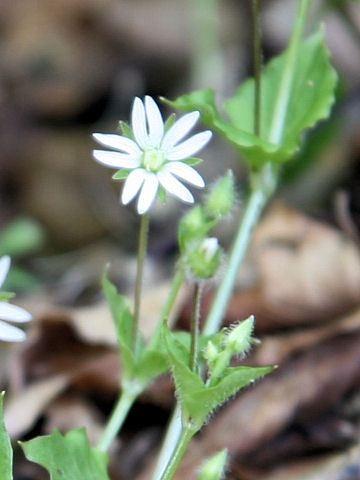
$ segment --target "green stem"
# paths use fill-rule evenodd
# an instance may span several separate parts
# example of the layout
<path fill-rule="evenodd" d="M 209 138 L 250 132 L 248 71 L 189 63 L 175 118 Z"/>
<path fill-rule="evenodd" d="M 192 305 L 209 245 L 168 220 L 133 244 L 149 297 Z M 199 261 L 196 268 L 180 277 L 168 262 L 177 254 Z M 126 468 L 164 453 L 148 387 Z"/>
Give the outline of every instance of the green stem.
<path fill-rule="evenodd" d="M 219 23 L 218 0 L 189 0 L 189 4 L 192 44 L 191 75 L 191 85 L 192 89 L 198 89 L 211 86 L 217 90 L 221 90 L 223 78 L 222 77 L 222 55 L 219 37 Z"/>
<path fill-rule="evenodd" d="M 199 330 L 200 312 L 200 308 L 202 291 L 202 287 L 200 282 L 196 282 L 195 287 L 193 301 L 193 308 L 191 322 L 191 329 L 190 327 L 191 335 L 190 362 L 190 368 L 193 372 L 197 373 L 199 368 Z"/>
<path fill-rule="evenodd" d="M 255 84 L 254 107 L 254 132 L 259 138 L 261 134 L 261 81 L 262 59 L 261 36 L 260 13 L 259 0 L 252 0 L 252 7 L 253 29 L 253 52 L 254 74 Z"/>
<path fill-rule="evenodd" d="M 174 277 L 168 297 L 159 318 L 159 321 L 150 342 L 149 348 L 156 346 L 159 340 L 161 333 L 161 329 L 163 324 L 168 318 L 173 308 L 178 294 L 180 290 L 184 280 L 185 275 L 184 273 L 184 269 L 181 264 L 177 269 Z"/>
<path fill-rule="evenodd" d="M 295 73 L 297 65 L 297 55 L 305 28 L 308 12 L 311 4 L 311 0 L 301 0 L 296 18 L 294 29 L 287 52 L 287 60 L 283 77 L 282 77 L 273 114 L 269 136 L 268 140 L 275 144 L 280 144 L 282 139 L 284 129 L 286 122 L 290 97 Z"/>
<path fill-rule="evenodd" d="M 137 394 L 130 394 L 123 390 L 113 411 L 108 422 L 101 438 L 96 448 L 101 451 L 106 452 L 109 448 L 114 439 L 118 433 L 123 424 L 125 419 L 137 396 Z"/>
<path fill-rule="evenodd" d="M 169 461 L 163 473 L 160 478 L 160 480 L 171 480 L 173 477 L 180 463 L 195 432 L 190 428 L 184 427 L 181 434 L 179 438 L 175 448 Z"/>
<path fill-rule="evenodd" d="M 226 272 L 219 287 L 213 302 L 203 330 L 203 335 L 211 335 L 216 333 L 219 329 L 226 311 L 227 305 L 231 297 L 241 263 L 246 252 L 251 236 L 253 229 L 257 223 L 268 197 L 263 190 L 259 188 L 252 191 L 243 217 L 234 242 L 230 256 Z"/>
<path fill-rule="evenodd" d="M 143 273 L 146 254 L 147 250 L 147 246 L 149 223 L 149 214 L 143 214 L 141 218 L 138 247 L 137 266 L 137 271 L 135 288 L 134 303 L 134 325 L 132 334 L 133 336 L 133 351 L 136 355 L 138 349 L 139 333 L 139 321 L 140 313 L 141 297 L 143 278 Z"/>

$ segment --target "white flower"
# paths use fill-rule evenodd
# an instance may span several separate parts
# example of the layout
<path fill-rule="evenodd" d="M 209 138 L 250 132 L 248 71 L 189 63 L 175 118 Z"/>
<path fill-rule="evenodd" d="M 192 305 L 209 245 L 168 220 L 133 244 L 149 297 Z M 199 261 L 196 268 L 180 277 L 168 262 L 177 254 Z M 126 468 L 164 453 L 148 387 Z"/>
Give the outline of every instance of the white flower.
<path fill-rule="evenodd" d="M 193 156 L 207 144 L 213 134 L 209 131 L 204 131 L 196 134 L 185 140 L 184 138 L 194 126 L 201 115 L 196 111 L 187 114 L 177 120 L 167 131 L 159 109 L 154 100 L 149 96 L 145 96 L 144 103 L 140 98 L 136 97 L 133 105 L 131 117 L 131 127 L 134 140 L 125 136 L 110 134 L 97 133 L 93 135 L 96 140 L 103 145 L 117 151 L 94 150 L 93 156 L 99 163 L 112 168 L 129 170 L 122 192 L 121 200 L 124 205 L 128 204 L 138 195 L 137 211 L 140 215 L 149 211 L 156 197 L 161 186 L 170 194 L 187 203 L 194 203 L 193 194 L 180 181 L 184 181 L 199 188 L 203 188 L 205 184 L 203 179 L 196 170 L 185 161 Z"/>
<path fill-rule="evenodd" d="M 3 321 L 4 320 L 17 323 L 22 323 L 30 321 L 32 317 L 28 312 L 21 308 L 10 304 L 5 301 L 0 301 L 0 325 L 0 340 L 11 342 L 19 342 L 25 340 L 26 336 L 22 330 Z M 8 273 L 10 266 L 10 256 L 3 256 L 0 260 L 0 287 L 2 286 Z"/>

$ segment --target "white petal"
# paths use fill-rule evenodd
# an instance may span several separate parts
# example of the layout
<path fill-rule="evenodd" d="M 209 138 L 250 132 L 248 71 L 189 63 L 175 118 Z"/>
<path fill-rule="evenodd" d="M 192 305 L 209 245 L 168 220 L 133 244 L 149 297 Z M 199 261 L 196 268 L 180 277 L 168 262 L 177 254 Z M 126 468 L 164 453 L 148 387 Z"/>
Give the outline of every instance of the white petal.
<path fill-rule="evenodd" d="M 169 193 L 177 197 L 181 200 L 187 203 L 194 203 L 194 198 L 190 191 L 181 183 L 170 173 L 166 171 L 160 171 L 157 175 L 158 179 L 160 183 L 165 189 Z"/>
<path fill-rule="evenodd" d="M 179 177 L 187 182 L 200 188 L 202 188 L 205 186 L 205 182 L 199 173 L 195 169 L 188 165 L 182 162 L 174 161 L 166 164 L 166 165 L 163 169 Z"/>
<path fill-rule="evenodd" d="M 145 100 L 145 106 L 148 126 L 149 128 L 149 141 L 153 147 L 159 147 L 161 141 L 164 133 L 164 125 L 162 117 L 159 109 L 152 97 L 146 95 Z"/>
<path fill-rule="evenodd" d="M 26 337 L 25 333 L 20 329 L 11 325 L 9 325 L 6 323 L 0 320 L 0 340 L 4 341 L 13 342 L 17 342 L 24 341 Z"/>
<path fill-rule="evenodd" d="M 124 205 L 126 205 L 132 201 L 139 191 L 145 179 L 148 174 L 144 169 L 137 169 L 132 171 L 126 179 L 124 185 L 122 192 L 121 200 Z"/>
<path fill-rule="evenodd" d="M 105 146 L 111 148 L 127 153 L 134 156 L 138 156 L 142 153 L 137 144 L 131 139 L 120 135 L 110 134 L 104 134 L 96 133 L 92 135 L 96 141 Z"/>
<path fill-rule="evenodd" d="M 147 132 L 146 124 L 146 120 L 145 109 L 143 103 L 140 98 L 136 97 L 133 105 L 131 117 L 131 124 L 133 133 L 135 137 L 136 141 L 142 148 L 146 148 L 149 144 L 149 140 Z"/>
<path fill-rule="evenodd" d="M 159 182 L 156 175 L 153 173 L 149 173 L 147 176 L 141 189 L 137 206 L 137 210 L 139 214 L 143 214 L 147 212 L 150 208 L 156 196 L 158 190 Z"/>
<path fill-rule="evenodd" d="M 29 322 L 32 318 L 31 314 L 25 310 L 17 306 L 4 302 L 0 302 L 0 318 L 14 322 L 22 323 Z"/>
<path fill-rule="evenodd" d="M 7 254 L 0 259 L 0 287 L 2 286 L 5 280 L 9 270 L 11 261 L 10 257 Z"/>
<path fill-rule="evenodd" d="M 206 145 L 210 139 L 212 135 L 212 131 L 205 131 L 195 135 L 171 149 L 166 155 L 168 160 L 178 160 L 185 159 L 194 155 Z"/>
<path fill-rule="evenodd" d="M 162 142 L 161 146 L 164 151 L 170 149 L 186 135 L 193 127 L 198 120 L 200 115 L 198 111 L 194 111 L 185 115 L 175 122 L 173 126 L 167 131 Z"/>
<path fill-rule="evenodd" d="M 97 150 L 93 150 L 93 156 L 96 161 L 101 164 L 111 168 L 123 168 L 130 169 L 139 167 L 140 163 L 140 157 L 138 158 L 128 154 L 120 153 L 111 151 Z"/>

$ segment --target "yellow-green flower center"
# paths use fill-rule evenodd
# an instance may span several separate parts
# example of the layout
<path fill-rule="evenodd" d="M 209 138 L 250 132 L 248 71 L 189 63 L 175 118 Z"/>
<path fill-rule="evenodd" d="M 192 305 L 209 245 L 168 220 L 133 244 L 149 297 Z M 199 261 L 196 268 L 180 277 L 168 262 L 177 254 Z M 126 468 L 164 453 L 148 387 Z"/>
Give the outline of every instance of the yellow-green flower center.
<path fill-rule="evenodd" d="M 144 168 L 148 171 L 153 172 L 157 172 L 164 163 L 165 163 L 166 159 L 163 151 L 162 151 L 158 149 L 149 149 L 144 151 L 142 158 L 142 164 Z"/>

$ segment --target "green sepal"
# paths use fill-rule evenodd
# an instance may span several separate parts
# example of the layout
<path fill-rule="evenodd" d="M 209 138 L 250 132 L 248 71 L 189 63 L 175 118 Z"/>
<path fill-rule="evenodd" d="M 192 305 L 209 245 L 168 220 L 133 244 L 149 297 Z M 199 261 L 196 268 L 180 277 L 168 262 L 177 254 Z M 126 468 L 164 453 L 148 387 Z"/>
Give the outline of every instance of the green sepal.
<path fill-rule="evenodd" d="M 216 226 L 220 219 L 210 219 L 201 205 L 196 205 L 185 214 L 180 221 L 178 227 L 178 240 L 180 251 L 183 255 L 189 246 L 195 242 L 200 241 L 205 238 L 210 231 Z"/>
<path fill-rule="evenodd" d="M 0 301 L 7 301 L 12 299 L 16 296 L 15 293 L 11 292 L 0 292 Z"/>
<path fill-rule="evenodd" d="M 175 124 L 176 120 L 176 115 L 177 114 L 173 113 L 166 119 L 164 127 L 164 131 L 166 132 Z M 162 96 L 161 99 L 163 99 Z"/>
<path fill-rule="evenodd" d="M 123 136 L 129 138 L 133 140 L 134 138 L 134 136 L 131 128 L 127 122 L 121 120 L 118 125 L 120 131 Z"/>
<path fill-rule="evenodd" d="M 235 96 L 226 103 L 225 108 L 230 117 L 230 121 L 223 119 L 216 106 L 214 91 L 210 89 L 199 91 L 180 97 L 174 102 L 167 102 L 174 107 L 186 111 L 200 110 L 203 122 L 225 137 L 244 157 L 251 168 L 256 169 L 261 167 L 264 163 L 269 162 L 280 164 L 288 161 L 299 148 L 301 135 L 304 130 L 314 126 L 318 120 L 327 118 L 334 100 L 334 93 L 337 81 L 337 75 L 329 61 L 329 53 L 325 46 L 323 30 L 321 29 L 299 45 L 298 55 L 296 59 L 290 58 L 291 50 L 289 49 L 272 60 L 263 71 L 262 80 L 261 125 L 261 139 L 253 134 L 254 122 L 253 114 L 254 80 L 250 79 L 239 88 Z M 282 78 L 290 60 L 295 62 L 295 69 L 292 85 L 288 86 L 290 90 L 286 113 L 286 119 L 280 141 L 276 143 L 271 140 L 274 124 L 278 119 L 274 116 L 276 100 L 281 93 Z"/>
<path fill-rule="evenodd" d="M 3 418 L 3 403 L 5 392 L 0 393 L 0 464 L 1 480 L 13 480 L 12 468 L 13 470 L 13 455 L 11 443 L 9 435 L 6 430 Z"/>
<path fill-rule="evenodd" d="M 132 170 L 130 169 L 120 169 L 122 170 L 118 170 L 115 174 L 112 175 L 112 179 L 117 180 L 122 180 L 126 179 Z"/>
<path fill-rule="evenodd" d="M 107 276 L 107 269 L 106 269 L 102 279 L 102 287 L 112 315 L 116 329 L 119 350 L 122 361 L 123 375 L 123 380 L 127 380 L 133 377 L 135 369 L 135 358 L 132 349 L 132 336 L 134 324 L 134 318 L 130 310 L 129 301 L 125 296 L 119 294 L 115 286 L 110 281 Z"/>
<path fill-rule="evenodd" d="M 20 443 L 27 459 L 40 465 L 48 471 L 52 480 L 110 480 L 107 471 L 108 457 L 106 453 L 100 451 L 90 446 L 89 441 L 85 429 L 77 429 L 69 432 L 64 436 L 57 430 L 53 431 L 51 435 L 44 436 L 35 438 L 29 441 Z"/>
<path fill-rule="evenodd" d="M 190 166 L 194 166 L 198 165 L 203 162 L 203 159 L 195 157 L 192 157 L 182 160 L 182 162 L 188 164 Z"/>
<path fill-rule="evenodd" d="M 166 190 L 160 185 L 158 189 L 157 196 L 162 204 L 164 204 L 166 203 L 166 199 L 167 193 L 166 195 Z"/>

